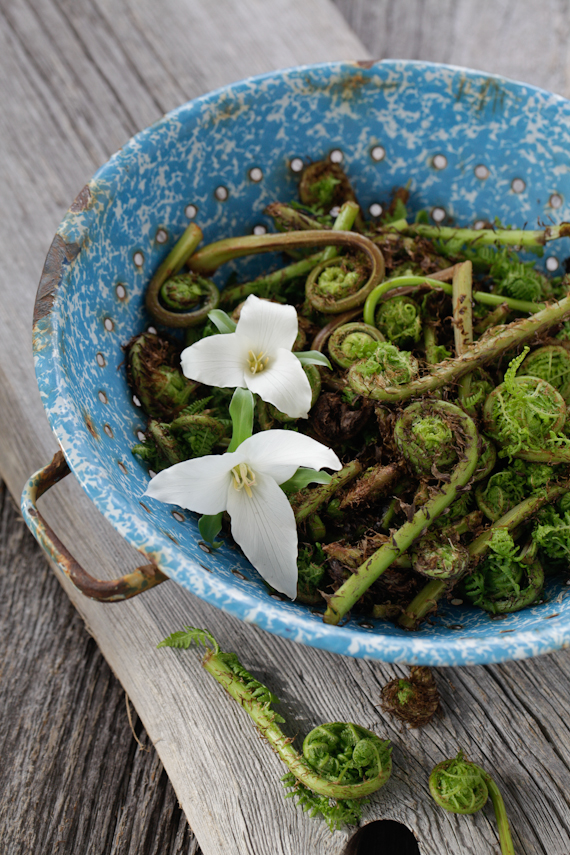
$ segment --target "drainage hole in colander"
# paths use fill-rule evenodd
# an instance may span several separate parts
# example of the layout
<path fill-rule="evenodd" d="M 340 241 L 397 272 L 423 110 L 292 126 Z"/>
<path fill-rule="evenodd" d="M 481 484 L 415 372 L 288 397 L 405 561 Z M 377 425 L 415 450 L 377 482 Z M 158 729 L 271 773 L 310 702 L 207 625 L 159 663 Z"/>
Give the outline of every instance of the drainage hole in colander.
<path fill-rule="evenodd" d="M 297 173 L 302 171 L 304 166 L 303 160 L 298 157 L 294 157 L 290 162 L 290 167 L 291 171 Z"/>
<path fill-rule="evenodd" d="M 442 223 L 446 216 L 446 212 L 444 208 L 440 207 L 434 207 L 431 211 L 431 216 L 435 223 Z"/>
<path fill-rule="evenodd" d="M 378 203 L 372 203 L 369 207 L 369 212 L 372 217 L 379 217 L 382 215 L 383 209 L 382 205 Z"/>
<path fill-rule="evenodd" d="M 108 317 L 107 316 L 104 320 L 104 326 L 106 330 L 110 332 L 114 330 L 114 323 L 112 319 Z"/>
<path fill-rule="evenodd" d="M 371 149 L 370 153 L 373 160 L 377 162 L 383 160 L 386 154 L 385 148 L 379 145 L 376 145 Z"/>
<path fill-rule="evenodd" d="M 363 622 L 359 624 L 360 627 L 364 629 L 374 629 L 374 627 L 372 624 L 365 622 Z"/>
<path fill-rule="evenodd" d="M 262 224 L 258 224 L 253 227 L 252 233 L 255 235 L 263 235 L 267 233 L 267 229 L 265 225 Z"/>
<path fill-rule="evenodd" d="M 125 300 L 127 296 L 127 292 L 125 287 L 122 283 L 118 283 L 115 290 L 117 298 L 121 301 Z"/>
<path fill-rule="evenodd" d="M 332 218 L 336 218 L 339 215 L 340 211 L 340 206 L 336 206 L 332 208 L 331 208 L 329 212 L 329 214 Z"/>
<path fill-rule="evenodd" d="M 550 196 L 549 203 L 552 208 L 557 209 L 561 207 L 563 203 L 562 197 L 559 194 L 555 193 Z"/>
<path fill-rule="evenodd" d="M 100 390 L 98 393 L 98 397 L 101 403 L 106 404 L 108 403 L 108 399 L 107 396 L 104 391 Z"/>
<path fill-rule="evenodd" d="M 198 544 L 199 548 L 203 551 L 209 554 L 212 552 L 211 548 L 204 542 L 199 540 Z"/>
<path fill-rule="evenodd" d="M 519 194 L 523 192 L 526 188 L 526 184 L 524 180 L 520 178 L 514 178 L 511 184 L 511 188 L 514 193 Z"/>
<path fill-rule="evenodd" d="M 246 580 L 246 576 L 237 569 L 234 567 L 231 571 L 233 575 L 242 580 Z"/>
<path fill-rule="evenodd" d="M 219 201 L 226 201 L 229 195 L 228 189 L 225 186 L 221 185 L 215 188 L 214 193 L 215 198 Z"/>
<path fill-rule="evenodd" d="M 157 333 L 157 329 L 153 326 L 151 325 L 147 327 L 147 332 L 151 334 L 156 335 Z"/>
<path fill-rule="evenodd" d="M 185 212 L 184 210 L 185 216 L 189 219 L 193 219 L 197 216 L 198 210 L 196 206 L 192 204 L 188 204 L 185 208 Z"/>
<path fill-rule="evenodd" d="M 146 435 L 143 430 L 137 428 L 136 433 L 137 438 L 140 442 L 144 442 L 146 439 Z"/>
<path fill-rule="evenodd" d="M 329 155 L 329 160 L 333 163 L 342 163 L 344 159 L 344 153 L 339 149 L 333 149 Z"/>
<path fill-rule="evenodd" d="M 103 353 L 99 352 L 96 355 L 96 361 L 100 368 L 101 366 L 102 368 L 106 366 L 106 361 L 104 356 Z"/>
<path fill-rule="evenodd" d="M 126 475 L 128 474 L 128 471 L 126 465 L 121 461 L 117 461 L 117 464 L 122 473 Z"/>
<path fill-rule="evenodd" d="M 478 230 L 485 229 L 488 225 L 488 223 L 484 220 L 477 220 L 473 225 L 474 230 Z"/>
<path fill-rule="evenodd" d="M 168 233 L 165 228 L 159 227 L 157 230 L 155 238 L 156 242 L 160 244 L 165 244 L 168 239 Z"/>
<path fill-rule="evenodd" d="M 133 394 L 132 399 L 132 400 L 135 406 L 139 408 L 142 406 L 141 403 L 141 402 L 137 396 Z"/>
<path fill-rule="evenodd" d="M 442 170 L 446 168 L 448 162 L 446 156 L 442 154 L 436 154 L 432 160 L 433 167 L 438 170 Z"/>
<path fill-rule="evenodd" d="M 139 503 L 144 510 L 149 514 L 152 514 L 152 512 L 144 503 L 140 502 Z"/>
<path fill-rule="evenodd" d="M 490 170 L 483 164 L 479 164 L 475 167 L 474 172 L 476 177 L 481 180 L 484 180 L 488 178 L 490 174 Z"/>
<path fill-rule="evenodd" d="M 113 430 L 109 424 L 105 424 L 103 428 L 103 429 L 105 433 L 108 437 L 113 438 L 114 436 Z"/>
<path fill-rule="evenodd" d="M 549 272 L 553 272 L 557 270 L 559 266 L 559 260 L 555 256 L 551 256 L 546 259 L 545 264 L 546 268 Z"/>
<path fill-rule="evenodd" d="M 254 167 L 249 170 L 249 176 L 250 180 L 256 183 L 260 182 L 263 178 L 263 174 L 262 170 L 258 167 Z"/>
<path fill-rule="evenodd" d="M 133 255 L 133 261 L 136 267 L 140 268 L 143 266 L 144 262 L 144 254 L 140 251 L 135 251 Z"/>
<path fill-rule="evenodd" d="M 171 512 L 173 513 L 172 514 L 173 518 L 179 522 L 183 522 L 185 521 L 185 517 L 184 516 L 181 512 L 175 510 Z"/>

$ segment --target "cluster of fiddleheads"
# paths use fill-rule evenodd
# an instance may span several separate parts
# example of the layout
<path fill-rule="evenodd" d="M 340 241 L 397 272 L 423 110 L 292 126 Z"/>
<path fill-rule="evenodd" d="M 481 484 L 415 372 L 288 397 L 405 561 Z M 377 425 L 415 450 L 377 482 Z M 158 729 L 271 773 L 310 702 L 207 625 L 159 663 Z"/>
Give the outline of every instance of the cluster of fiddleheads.
<path fill-rule="evenodd" d="M 277 233 L 226 237 L 199 249 L 200 229 L 192 224 L 168 253 L 150 282 L 146 304 L 160 333 L 141 333 L 127 347 L 128 378 L 148 420 L 145 439 L 132 449 L 155 472 L 189 458 L 223 453 L 231 444 L 230 391 L 188 380 L 180 370 L 181 326 L 187 326 L 186 345 L 235 331 L 244 299 L 251 295 L 296 306 L 300 330 L 292 350 L 298 354 L 312 391 L 308 418 L 288 415 L 260 397 L 256 399 L 252 432 L 281 429 L 305 433 L 334 448 L 344 466 L 317 484 L 295 480 L 283 488 L 293 508 L 298 531 L 298 598 L 307 604 L 325 606 L 325 622 L 337 623 L 353 610 L 397 620 L 401 627 L 415 628 L 457 584 L 488 612 L 541 597 L 541 565 L 565 569 L 569 566 L 568 510 L 552 506 L 568 476 L 570 445 L 567 403 L 570 399 L 570 298 L 565 277 L 550 278 L 519 257 L 517 247 L 539 250 L 546 242 L 568 234 L 566 225 L 534 231 L 496 227 L 476 230 L 431 226 L 425 214 L 407 222 L 408 190 L 398 190 L 379 221 L 366 222 L 346 174 L 339 165 L 324 161 L 310 165 L 302 174 L 298 201 L 274 201 L 266 211 L 276 224 Z M 266 267 L 257 279 L 237 282 L 234 273 L 219 295 L 208 277 L 230 260 L 270 251 L 288 255 L 284 266 Z M 505 555 L 488 546 L 494 530 L 522 508 L 527 512 L 509 530 L 514 538 L 511 553 Z M 248 357 L 255 373 L 267 363 L 266 355 L 255 352 Z M 219 302 L 232 316 L 213 308 Z"/>

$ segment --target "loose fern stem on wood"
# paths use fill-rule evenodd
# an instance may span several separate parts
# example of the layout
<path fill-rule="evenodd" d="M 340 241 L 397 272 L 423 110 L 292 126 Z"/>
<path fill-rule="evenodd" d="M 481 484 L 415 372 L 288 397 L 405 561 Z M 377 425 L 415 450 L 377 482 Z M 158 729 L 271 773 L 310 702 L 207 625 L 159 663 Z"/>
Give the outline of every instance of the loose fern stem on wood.
<path fill-rule="evenodd" d="M 554 502 L 570 490 L 570 480 L 546 487 L 542 493 L 530 497 L 521 502 L 501 517 L 466 547 L 471 559 L 482 559 L 488 551 L 490 542 L 495 532 L 502 529 L 508 532 L 512 532 L 544 506 Z M 409 605 L 398 621 L 399 625 L 408 629 L 414 629 L 420 621 L 436 607 L 438 601 L 449 589 L 449 582 L 445 580 L 438 580 L 434 579 L 427 583 L 416 596 Z M 460 580 L 456 578 L 454 585 Z"/>
<path fill-rule="evenodd" d="M 455 430 L 463 434 L 464 445 L 461 458 L 449 476 L 449 481 L 416 512 L 412 520 L 404 524 L 389 540 L 355 571 L 329 599 L 324 621 L 329 624 L 338 624 L 342 618 L 355 604 L 377 578 L 391 565 L 393 561 L 407 551 L 412 544 L 443 512 L 455 499 L 458 488 L 466 485 L 475 470 L 478 460 L 478 434 L 473 420 L 459 408 L 449 402 L 433 401 L 430 408 L 438 413 L 442 419 L 453 420 Z"/>
<path fill-rule="evenodd" d="M 545 332 L 553 325 L 566 319 L 570 314 L 570 295 L 560 301 L 547 306 L 531 317 L 517 320 L 510 324 L 489 330 L 464 354 L 454 359 L 445 360 L 437 365 L 428 375 L 399 386 L 384 386 L 380 381 L 372 388 L 364 386 L 359 375 L 359 370 L 364 361 L 357 363 L 350 368 L 348 377 L 351 387 L 360 394 L 364 394 L 376 400 L 395 402 L 401 401 L 433 391 L 458 380 L 464 375 L 498 357 L 507 350 L 522 343 L 531 337 Z"/>
<path fill-rule="evenodd" d="M 318 726 L 307 735 L 303 744 L 303 757 L 292 745 L 293 740 L 285 736 L 279 726 L 284 720 L 270 706 L 278 699 L 242 666 L 236 654 L 222 652 L 215 638 L 206 630 L 186 626 L 185 631 L 176 632 L 159 643 L 158 647 L 171 647 L 188 649 L 193 643 L 207 647 L 201 664 L 226 690 L 253 720 L 260 733 L 269 743 L 291 772 L 283 778 L 285 788 L 296 788 L 293 794 L 311 815 L 321 812 L 332 831 L 344 822 L 356 822 L 360 817 L 360 805 L 358 801 L 376 791 L 386 783 L 390 776 L 392 767 L 389 742 L 382 740 L 373 733 L 357 725 L 337 722 Z M 334 799 L 337 804 L 330 804 L 329 799 Z M 315 798 L 314 793 L 326 798 Z"/>
<path fill-rule="evenodd" d="M 464 759 L 463 753 L 459 751 L 457 757 L 440 762 L 432 771 L 429 778 L 430 793 L 438 805 L 448 811 L 460 814 L 472 814 L 481 809 L 490 796 L 497 821 L 502 855 L 515 855 L 512 839 L 504 802 L 500 792 L 490 775 L 477 765 Z"/>

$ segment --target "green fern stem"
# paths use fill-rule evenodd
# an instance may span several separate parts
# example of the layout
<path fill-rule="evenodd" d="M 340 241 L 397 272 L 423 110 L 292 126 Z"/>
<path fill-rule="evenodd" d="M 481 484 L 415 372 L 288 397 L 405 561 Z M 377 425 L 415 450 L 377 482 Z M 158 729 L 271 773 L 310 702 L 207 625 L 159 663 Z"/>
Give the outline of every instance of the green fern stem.
<path fill-rule="evenodd" d="M 547 242 L 564 237 L 570 237 L 570 223 L 564 223 L 541 230 L 507 229 L 475 229 L 434 226 L 426 224 L 419 224 L 409 225 L 404 219 L 391 224 L 389 230 L 412 236 L 416 235 L 434 240 L 450 241 L 472 245 L 482 246 L 505 245 L 517 247 L 537 247 L 544 246 Z"/>
<path fill-rule="evenodd" d="M 369 391 L 361 391 L 362 387 L 359 376 L 359 362 L 350 368 L 348 376 L 349 384 L 360 394 L 366 394 L 373 399 L 394 402 L 406 400 L 413 396 L 419 396 L 455 382 L 468 373 L 499 357 L 504 352 L 520 344 L 535 335 L 540 335 L 545 332 L 553 325 L 570 316 L 570 295 L 542 309 L 531 317 L 520 319 L 508 325 L 489 330 L 462 355 L 442 362 L 435 366 L 429 374 L 405 384 L 397 386 L 384 386 L 379 383 Z"/>
<path fill-rule="evenodd" d="M 352 574 L 330 598 L 324 617 L 324 623 L 337 624 L 362 596 L 370 586 L 393 562 L 407 551 L 412 544 L 444 511 L 455 499 L 458 489 L 467 483 L 475 470 L 478 460 L 478 434 L 473 420 L 459 408 L 448 402 L 434 401 L 432 405 L 433 409 L 438 409 L 449 418 L 453 418 L 455 430 L 460 430 L 464 439 L 464 444 L 459 461 L 451 473 L 449 481 L 416 512 L 411 522 L 406 523 L 379 549 Z"/>

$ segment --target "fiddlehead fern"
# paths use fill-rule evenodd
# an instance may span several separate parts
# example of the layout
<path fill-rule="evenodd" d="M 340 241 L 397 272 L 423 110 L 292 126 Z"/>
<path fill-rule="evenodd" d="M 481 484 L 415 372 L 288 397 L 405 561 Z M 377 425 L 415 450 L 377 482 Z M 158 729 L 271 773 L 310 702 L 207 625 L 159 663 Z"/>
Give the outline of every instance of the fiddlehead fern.
<path fill-rule="evenodd" d="M 394 296 L 389 300 L 382 302 L 376 312 L 375 319 L 376 326 L 389 342 L 404 347 L 417 343 L 420 339 L 422 331 L 422 324 L 420 307 L 412 298 L 405 296 Z"/>
<path fill-rule="evenodd" d="M 323 262 L 312 269 L 306 281 L 306 297 L 308 302 L 318 311 L 328 314 L 340 314 L 363 304 L 371 288 L 368 274 L 366 269 L 354 259 L 345 256 L 341 258 L 334 258 Z"/>
<path fill-rule="evenodd" d="M 407 551 L 415 539 L 437 519 L 455 498 L 458 489 L 468 482 L 476 468 L 478 455 L 478 434 L 474 423 L 471 418 L 455 405 L 441 401 L 432 401 L 430 405 L 430 416 L 437 414 L 448 423 L 457 443 L 457 465 L 445 480 L 441 489 L 431 497 L 414 515 L 412 519 L 391 535 L 390 540 L 365 561 L 345 583 L 330 597 L 324 619 L 326 623 L 337 624 L 359 599 L 374 581 L 390 566 L 393 561 Z"/>
<path fill-rule="evenodd" d="M 179 350 L 168 341 L 150 333 L 142 333 L 131 340 L 124 348 L 127 354 L 127 378 L 145 413 L 151 417 L 167 419 L 181 410 L 187 405 L 198 384 L 185 378 L 179 367 Z"/>
<path fill-rule="evenodd" d="M 484 807 L 490 795 L 497 821 L 502 855 L 515 855 L 510 830 L 503 799 L 494 781 L 482 768 L 464 758 L 463 752 L 459 751 L 455 758 L 446 760 L 436 765 L 429 777 L 429 786 L 431 795 L 439 806 L 451 812 L 461 814 L 472 814 Z"/>
<path fill-rule="evenodd" d="M 410 728 L 417 728 L 428 724 L 436 714 L 441 714 L 441 710 L 439 693 L 431 669 L 425 666 L 411 666 L 408 679 L 396 678 L 382 687 L 381 698 L 382 709 L 398 719 L 407 723 Z"/>
<path fill-rule="evenodd" d="M 524 376 L 529 375 L 542 379 L 559 391 L 567 404 L 570 402 L 570 353 L 566 348 L 556 345 L 550 345 L 539 348 L 528 355 L 517 370 L 517 376 Z"/>
<path fill-rule="evenodd" d="M 352 389 L 359 394 L 375 398 L 381 390 L 410 384 L 419 375 L 419 367 L 418 362 L 412 354 L 406 351 L 401 351 L 394 345 L 387 342 L 380 342 L 372 353 L 366 358 L 358 361 L 349 368 L 348 381 Z"/>
<path fill-rule="evenodd" d="M 329 160 L 322 160 L 309 165 L 303 171 L 299 187 L 299 197 L 301 202 L 306 205 L 317 209 L 327 211 L 336 206 L 340 207 L 346 201 L 356 201 L 356 197 L 349 180 L 341 166 Z"/>
<path fill-rule="evenodd" d="M 534 603 L 540 596 L 544 582 L 544 573 L 539 562 L 532 560 L 532 553 L 537 550 L 531 547 L 530 555 L 525 554 L 529 551 L 525 548 L 519 553 L 511 534 L 504 529 L 496 529 L 488 545 L 490 552 L 473 574 L 466 579 L 463 586 L 466 595 L 475 605 L 492 614 L 499 614 L 515 612 Z M 525 575 L 528 583 L 523 585 Z M 530 557 L 532 563 L 526 563 Z"/>
<path fill-rule="evenodd" d="M 378 329 L 362 323 L 346 323 L 336 328 L 330 336 L 328 343 L 328 349 L 331 359 L 342 368 L 348 368 L 357 361 L 370 356 L 374 353 L 377 343 L 385 340 L 382 334 Z"/>
<path fill-rule="evenodd" d="M 412 563 L 414 571 L 424 576 L 435 579 L 453 580 L 463 576 L 467 569 L 470 559 L 467 549 L 458 542 L 454 542 L 449 539 L 443 542 L 440 537 L 428 534 L 419 540 L 412 550 Z"/>
<path fill-rule="evenodd" d="M 158 647 L 188 648 L 194 643 L 205 645 L 206 649 L 202 665 L 226 690 L 253 720 L 258 730 L 291 771 L 283 779 L 285 787 L 294 791 L 290 795 L 298 797 L 305 810 L 322 814 L 332 831 L 344 822 L 356 822 L 360 817 L 360 799 L 373 793 L 386 783 L 391 773 L 391 749 L 387 741 L 382 740 L 373 733 L 358 725 L 336 722 L 319 726 L 306 735 L 301 756 L 292 745 L 293 740 L 285 736 L 279 726 L 284 720 L 271 707 L 277 699 L 268 688 L 254 678 L 241 664 L 236 654 L 222 652 L 214 638 L 208 631 L 186 626 L 185 631 L 176 632 L 161 642 Z"/>
<path fill-rule="evenodd" d="M 552 441 L 552 435 L 559 431 L 566 418 L 566 405 L 560 393 L 546 381 L 532 376 L 515 376 L 520 364 L 528 352 L 528 347 L 511 362 L 504 378 L 504 382 L 489 394 L 484 406 L 483 415 L 486 432 L 502 446 L 502 455 L 514 456 L 523 450 L 532 449 L 541 450 Z"/>

